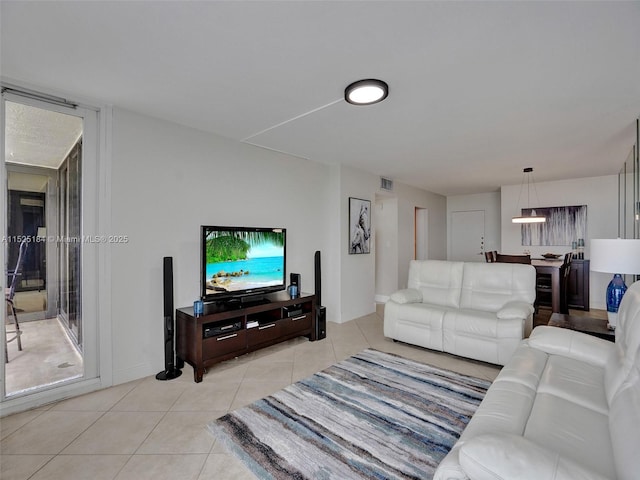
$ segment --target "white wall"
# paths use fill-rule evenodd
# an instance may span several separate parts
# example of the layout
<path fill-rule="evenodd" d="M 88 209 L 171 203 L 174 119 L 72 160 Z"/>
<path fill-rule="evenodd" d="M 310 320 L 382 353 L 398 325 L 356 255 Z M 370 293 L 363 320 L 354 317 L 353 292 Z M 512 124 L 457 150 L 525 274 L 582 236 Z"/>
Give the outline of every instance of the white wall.
<path fill-rule="evenodd" d="M 487 193 L 468 195 L 456 195 L 447 197 L 447 219 L 449 220 L 447 224 L 447 238 L 449 239 L 447 246 L 447 258 L 450 258 L 451 233 L 451 218 L 452 212 L 459 211 L 470 211 L 483 210 L 485 213 L 485 241 L 484 248 L 486 252 L 492 250 L 501 251 L 501 196 L 500 192 Z"/>
<path fill-rule="evenodd" d="M 446 259 L 446 197 L 404 184 L 395 181 L 393 193 L 378 191 L 376 206 L 374 210 L 376 246 L 376 301 L 385 302 L 391 293 L 407 286 L 409 262 L 415 257 L 415 208 L 422 208 L 428 210 L 428 248 L 427 257 L 431 259 Z"/>
<path fill-rule="evenodd" d="M 159 372 L 163 366 L 162 257 L 172 255 L 174 263 L 174 293 L 176 307 L 189 306 L 199 296 L 199 228 L 201 224 L 255 226 L 279 226 L 287 228 L 287 271 L 301 273 L 303 291 L 313 291 L 313 257 L 316 250 L 326 251 L 328 234 L 326 227 L 329 171 L 327 166 L 242 144 L 218 136 L 115 108 L 113 116 L 112 223 L 113 234 L 128 235 L 129 243 L 112 246 L 112 278 L 113 376 L 115 384 Z"/>
<path fill-rule="evenodd" d="M 341 240 L 342 218 L 340 214 L 342 206 L 341 201 L 341 174 L 339 165 L 331 165 L 329 169 L 329 179 L 327 183 L 329 194 L 326 204 L 327 218 L 322 225 L 328 236 L 326 250 L 322 256 L 323 289 L 322 294 L 322 302 L 327 310 L 327 320 L 339 323 L 341 319 L 341 301 L 342 297 L 341 286 L 341 271 L 340 264 L 342 248 Z"/>
<path fill-rule="evenodd" d="M 446 197 L 414 187 L 396 182 L 394 187 L 398 200 L 398 288 L 406 288 L 408 277 L 409 262 L 414 258 L 415 248 L 415 207 L 428 209 L 428 259 L 446 260 L 447 230 Z"/>
<path fill-rule="evenodd" d="M 336 219 L 340 226 L 339 245 L 334 246 L 338 249 L 340 261 L 340 288 L 341 292 L 340 311 L 334 320 L 341 323 L 375 312 L 375 259 L 376 251 L 375 236 L 371 237 L 370 247 L 371 254 L 349 254 L 348 250 L 349 236 L 349 197 L 370 200 L 373 209 L 379 178 L 373 174 L 352 168 L 340 166 L 340 209 Z M 375 231 L 377 220 L 374 212 L 370 219 L 373 232 Z"/>
<path fill-rule="evenodd" d="M 414 212 L 416 207 L 429 209 L 429 258 L 442 259 L 446 258 L 446 197 L 396 182 L 392 194 L 379 190 L 379 177 L 364 171 L 342 166 L 331 167 L 331 209 L 336 208 L 336 201 L 340 213 L 334 217 L 330 230 L 341 234 L 331 236 L 329 249 L 339 260 L 339 281 L 333 284 L 333 276 L 329 288 L 334 294 L 325 303 L 335 300 L 337 312 L 331 320 L 341 323 L 375 312 L 375 300 L 384 301 L 393 291 L 406 286 L 409 262 L 414 256 Z M 349 255 L 348 250 L 349 226 L 348 221 L 349 197 L 372 200 L 372 231 L 371 254 Z M 377 244 L 382 237 L 384 244 Z M 335 263 L 327 268 L 335 268 Z"/>
<path fill-rule="evenodd" d="M 538 202 L 530 207 L 545 207 L 579 205 L 587 205 L 587 237 L 585 241 L 585 258 L 590 258 L 590 238 L 616 238 L 618 225 L 618 181 L 616 175 L 539 183 L 535 184 Z M 521 246 L 520 226 L 511 222 L 512 217 L 520 214 L 519 210 L 528 206 L 518 202 L 521 185 L 502 186 L 501 193 L 501 208 L 502 212 L 501 233 L 501 251 L 505 253 L 522 253 L 526 248 L 534 257 L 546 253 L 564 253 L 571 250 L 571 246 Z M 604 293 L 612 275 L 590 272 L 590 307 L 600 309 L 605 308 Z M 531 201 L 536 202 L 536 197 L 532 192 Z"/>
<path fill-rule="evenodd" d="M 117 384 L 156 373 L 163 368 L 162 257 L 172 255 L 174 264 L 174 294 L 176 307 L 189 306 L 199 296 L 199 227 L 203 224 L 251 226 L 280 226 L 288 229 L 287 270 L 301 273 L 303 291 L 313 291 L 313 255 L 316 250 L 322 251 L 323 299 L 329 321 L 344 322 L 375 311 L 375 236 L 368 255 L 348 255 L 348 197 L 375 200 L 379 178 L 373 174 L 341 166 L 329 166 L 242 144 L 226 138 L 116 108 L 113 113 L 111 200 L 111 234 L 128 235 L 129 243 L 111 246 L 112 287 L 113 383 Z M 409 261 L 413 255 L 413 213 L 416 206 L 429 209 L 429 258 L 446 258 L 446 198 L 397 183 L 398 212 L 398 282 L 406 282 Z M 376 228 L 376 213 L 372 217 L 372 229 Z"/>
<path fill-rule="evenodd" d="M 376 249 L 375 264 L 375 283 L 376 301 L 385 302 L 390 294 L 397 290 L 399 285 L 398 272 L 398 199 L 387 195 L 376 195 L 376 200 L 373 212 L 375 219 L 375 228 L 374 232 Z"/>

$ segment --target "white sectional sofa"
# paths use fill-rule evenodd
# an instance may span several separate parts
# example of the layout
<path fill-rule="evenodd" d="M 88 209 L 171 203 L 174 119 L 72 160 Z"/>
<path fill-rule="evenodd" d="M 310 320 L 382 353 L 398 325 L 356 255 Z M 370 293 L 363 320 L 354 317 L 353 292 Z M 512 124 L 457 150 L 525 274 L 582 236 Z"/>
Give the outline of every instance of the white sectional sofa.
<path fill-rule="evenodd" d="M 615 343 L 574 331 L 549 326 L 537 327 L 529 338 L 523 341 L 490 387 L 484 399 L 458 441 L 439 466 L 434 480 L 468 479 L 595 480 L 607 479 L 634 480 L 640 479 L 640 282 L 636 282 L 625 293 L 619 311 Z"/>
<path fill-rule="evenodd" d="M 460 262 L 432 260 L 420 261 L 412 260 L 409 267 L 408 288 L 392 294 L 385 305 L 384 318 L 384 335 L 395 340 L 474 359 L 501 365 L 508 361 L 520 342 L 531 330 L 534 309 L 536 272 L 534 266 L 521 264 Z"/>

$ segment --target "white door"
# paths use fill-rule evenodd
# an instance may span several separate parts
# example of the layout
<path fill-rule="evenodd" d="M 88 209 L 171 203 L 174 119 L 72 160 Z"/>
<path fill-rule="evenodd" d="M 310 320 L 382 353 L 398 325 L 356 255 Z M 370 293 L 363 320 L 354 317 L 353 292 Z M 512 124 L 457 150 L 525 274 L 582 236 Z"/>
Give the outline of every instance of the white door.
<path fill-rule="evenodd" d="M 451 224 L 450 260 L 455 261 L 485 261 L 484 252 L 485 220 L 485 210 L 476 210 L 474 211 L 452 211 Z"/>

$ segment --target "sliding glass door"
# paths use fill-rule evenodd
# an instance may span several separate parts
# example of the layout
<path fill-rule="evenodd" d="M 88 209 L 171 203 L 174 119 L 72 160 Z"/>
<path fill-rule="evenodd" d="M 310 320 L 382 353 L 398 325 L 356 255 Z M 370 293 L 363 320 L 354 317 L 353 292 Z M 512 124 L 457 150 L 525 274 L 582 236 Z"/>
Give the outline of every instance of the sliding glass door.
<path fill-rule="evenodd" d="M 59 316 L 73 337 L 78 347 L 82 350 L 81 267 L 82 262 L 81 255 L 82 238 L 81 225 L 81 172 L 82 144 L 80 140 L 73 148 L 58 170 L 58 197 L 59 227 L 60 237 L 65 240 L 61 242 L 58 249 L 59 281 Z"/>
<path fill-rule="evenodd" d="M 2 381 L 2 400 L 25 397 L 95 376 L 97 347 L 94 341 L 87 350 L 84 332 L 82 277 L 83 243 L 83 196 L 82 183 L 85 113 L 82 109 L 49 104 L 2 93 L 4 161 L 2 166 L 6 189 L 3 189 L 6 222 L 2 223 L 6 271 L 15 270 L 20 243 L 27 242 L 19 267 L 13 301 L 16 307 L 16 315 L 1 317 L 9 330 L 19 330 L 21 343 L 11 342 L 5 345 L 8 362 L 4 363 Z M 91 318 L 90 331 L 95 332 L 96 318 Z M 87 352 L 89 356 L 89 377 L 87 377 Z"/>

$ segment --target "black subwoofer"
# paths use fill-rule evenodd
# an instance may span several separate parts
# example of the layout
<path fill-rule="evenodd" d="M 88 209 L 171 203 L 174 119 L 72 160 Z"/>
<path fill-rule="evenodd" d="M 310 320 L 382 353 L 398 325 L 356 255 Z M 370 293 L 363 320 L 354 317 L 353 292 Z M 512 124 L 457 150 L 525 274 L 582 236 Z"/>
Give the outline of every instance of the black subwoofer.
<path fill-rule="evenodd" d="M 322 306 L 318 306 L 316 309 L 316 339 L 319 340 L 326 338 L 326 307 Z"/>

